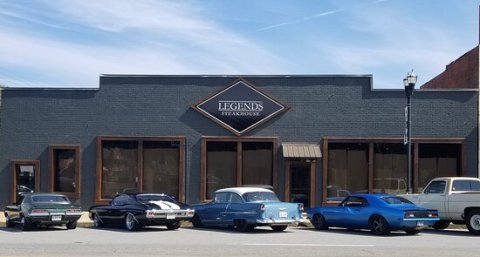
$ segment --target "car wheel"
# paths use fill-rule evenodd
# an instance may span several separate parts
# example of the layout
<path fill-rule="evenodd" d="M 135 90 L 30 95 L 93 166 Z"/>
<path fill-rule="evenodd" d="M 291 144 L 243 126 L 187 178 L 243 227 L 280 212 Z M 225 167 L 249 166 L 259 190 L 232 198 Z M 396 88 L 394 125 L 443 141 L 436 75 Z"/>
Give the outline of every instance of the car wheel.
<path fill-rule="evenodd" d="M 99 228 L 104 226 L 103 222 L 101 220 L 97 214 L 94 214 L 93 217 L 93 221 L 94 227 Z"/>
<path fill-rule="evenodd" d="M 466 225 L 469 232 L 475 235 L 480 235 L 480 210 L 473 210 L 469 212 L 466 217 Z"/>
<path fill-rule="evenodd" d="M 280 226 L 271 226 L 271 227 L 274 231 L 279 232 L 286 230 L 288 226 L 287 225 L 284 225 Z"/>
<path fill-rule="evenodd" d="M 71 221 L 73 222 L 69 222 L 66 224 L 66 228 L 70 230 L 71 229 L 75 229 L 77 226 L 77 221 Z"/>
<path fill-rule="evenodd" d="M 250 231 L 254 229 L 254 226 L 249 224 L 248 224 L 246 220 L 240 219 L 241 220 L 236 220 L 234 221 L 235 229 L 240 232 L 246 232 Z"/>
<path fill-rule="evenodd" d="M 139 227 L 139 223 L 135 216 L 131 213 L 127 213 L 127 215 L 125 217 L 125 226 L 127 230 L 132 231 L 137 230 Z"/>
<path fill-rule="evenodd" d="M 176 221 L 176 222 L 169 224 L 166 225 L 167 229 L 170 230 L 175 230 L 181 227 L 182 222 L 180 221 Z"/>
<path fill-rule="evenodd" d="M 450 224 L 450 222 L 449 221 L 445 221 L 441 220 L 439 221 L 438 221 L 433 225 L 432 226 L 434 229 L 439 230 L 446 229 Z"/>
<path fill-rule="evenodd" d="M 312 218 L 311 222 L 315 229 L 320 230 L 324 230 L 328 229 L 328 226 L 323 215 L 319 214 L 315 214 Z"/>
<path fill-rule="evenodd" d="M 21 217 L 21 221 L 20 223 L 22 231 L 26 231 L 31 230 L 33 226 L 32 222 L 24 217 Z"/>
<path fill-rule="evenodd" d="M 13 227 L 14 227 L 15 224 L 11 221 L 9 215 L 5 214 L 5 217 L 6 221 L 5 219 L 6 227 L 10 228 Z"/>
<path fill-rule="evenodd" d="M 194 228 L 203 228 L 204 226 L 204 225 L 201 220 L 198 214 L 195 214 L 191 221 Z"/>
<path fill-rule="evenodd" d="M 391 228 L 388 223 L 383 216 L 375 215 L 371 217 L 369 222 L 371 231 L 375 234 L 378 235 L 386 235 L 390 233 L 391 229 Z"/>
<path fill-rule="evenodd" d="M 408 229 L 410 230 L 405 230 L 405 232 L 409 235 L 415 235 L 419 233 L 421 231 L 417 229 Z"/>

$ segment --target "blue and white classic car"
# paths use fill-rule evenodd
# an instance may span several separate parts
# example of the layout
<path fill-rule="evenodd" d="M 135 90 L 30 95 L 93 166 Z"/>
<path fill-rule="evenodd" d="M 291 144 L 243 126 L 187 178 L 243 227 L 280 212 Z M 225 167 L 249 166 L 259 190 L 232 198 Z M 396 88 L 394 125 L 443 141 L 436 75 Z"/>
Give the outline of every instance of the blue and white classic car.
<path fill-rule="evenodd" d="M 213 201 L 203 204 L 191 205 L 195 210 L 195 214 L 192 219 L 192 223 L 195 228 L 200 228 L 206 226 L 232 227 L 241 232 L 245 232 L 253 230 L 256 226 L 269 226 L 275 231 L 282 231 L 286 229 L 288 225 L 303 222 L 302 218 L 303 204 L 282 202 L 278 198 L 273 191 L 264 188 L 250 187 L 233 187 L 216 190 Z"/>

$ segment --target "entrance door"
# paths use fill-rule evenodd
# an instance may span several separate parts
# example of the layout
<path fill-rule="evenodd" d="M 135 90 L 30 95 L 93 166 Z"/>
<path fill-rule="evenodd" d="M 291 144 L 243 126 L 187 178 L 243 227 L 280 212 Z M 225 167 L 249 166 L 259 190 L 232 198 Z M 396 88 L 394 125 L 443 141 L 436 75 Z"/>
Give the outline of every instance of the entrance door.
<path fill-rule="evenodd" d="M 39 185 L 39 161 L 32 160 L 34 161 L 13 161 L 13 166 L 14 176 L 13 174 L 12 202 L 16 202 L 20 198 L 20 194 L 38 191 Z"/>
<path fill-rule="evenodd" d="M 315 180 L 314 178 L 315 162 L 305 161 L 289 161 L 287 167 L 287 180 L 286 197 L 289 202 L 294 202 L 303 204 L 305 208 L 311 207 L 315 204 L 314 197 L 314 184 Z"/>

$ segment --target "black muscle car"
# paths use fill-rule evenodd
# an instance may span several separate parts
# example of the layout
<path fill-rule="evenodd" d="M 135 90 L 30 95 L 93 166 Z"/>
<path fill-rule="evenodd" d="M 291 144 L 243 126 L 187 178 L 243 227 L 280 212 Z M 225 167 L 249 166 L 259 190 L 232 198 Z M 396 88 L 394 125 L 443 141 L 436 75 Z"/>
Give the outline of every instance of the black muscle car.
<path fill-rule="evenodd" d="M 12 227 L 19 223 L 23 231 L 32 229 L 39 226 L 47 226 L 66 225 L 67 229 L 75 229 L 77 225 L 77 221 L 82 215 L 80 207 L 71 203 L 69 199 L 65 195 L 48 193 L 22 193 L 17 204 L 10 205 L 6 207 L 4 212 L 7 227 Z"/>
<path fill-rule="evenodd" d="M 178 229 L 181 225 L 182 221 L 191 219 L 195 211 L 188 206 L 175 200 L 174 198 L 164 194 L 142 193 L 123 193 L 115 196 L 112 200 L 109 205 L 104 205 L 94 206 L 90 208 L 89 213 L 90 217 L 94 222 L 94 227 L 101 227 L 105 225 L 124 225 L 127 230 L 132 231 L 144 226 L 155 225 L 161 225 L 165 226 L 170 230 Z"/>

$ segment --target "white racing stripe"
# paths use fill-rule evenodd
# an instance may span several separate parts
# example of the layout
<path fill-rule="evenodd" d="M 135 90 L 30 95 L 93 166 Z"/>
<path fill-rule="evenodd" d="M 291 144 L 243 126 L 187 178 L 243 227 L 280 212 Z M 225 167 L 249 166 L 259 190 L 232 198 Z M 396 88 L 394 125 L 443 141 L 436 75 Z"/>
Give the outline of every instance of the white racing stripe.
<path fill-rule="evenodd" d="M 180 206 L 171 202 L 165 201 L 150 201 L 148 202 L 156 205 L 159 206 L 162 210 L 167 209 L 180 209 Z"/>
<path fill-rule="evenodd" d="M 294 246 L 313 247 L 374 247 L 374 245 L 352 245 L 344 244 L 346 245 L 334 244 L 270 244 L 252 243 L 247 243 L 242 245 L 251 246 Z"/>

